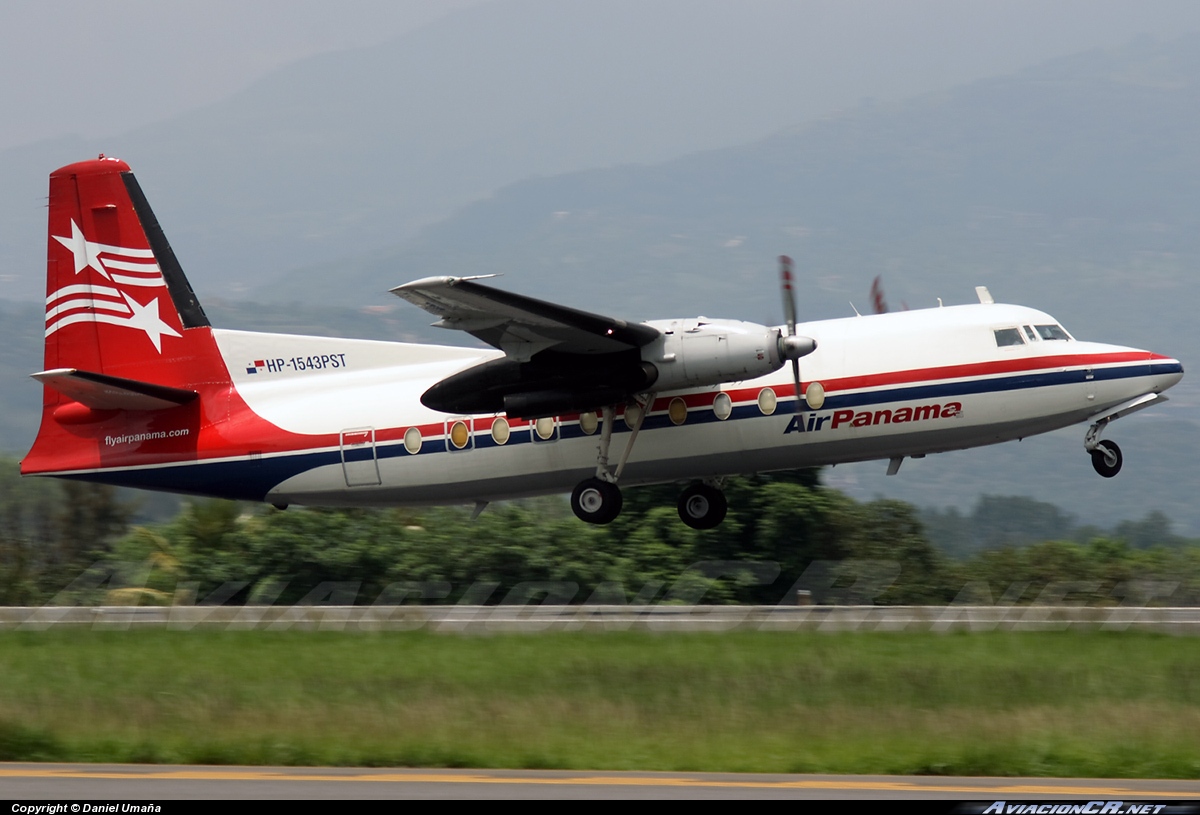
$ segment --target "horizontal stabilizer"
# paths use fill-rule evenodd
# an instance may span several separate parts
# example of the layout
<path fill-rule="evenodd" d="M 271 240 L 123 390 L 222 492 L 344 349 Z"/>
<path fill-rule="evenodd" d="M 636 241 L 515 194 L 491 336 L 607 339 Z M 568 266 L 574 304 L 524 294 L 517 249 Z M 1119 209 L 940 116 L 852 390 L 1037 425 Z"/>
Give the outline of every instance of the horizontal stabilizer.
<path fill-rule="evenodd" d="M 33 378 L 69 398 L 90 408 L 98 410 L 157 410 L 175 407 L 189 402 L 198 396 L 195 391 L 170 387 L 70 368 L 61 368 L 30 374 Z"/>

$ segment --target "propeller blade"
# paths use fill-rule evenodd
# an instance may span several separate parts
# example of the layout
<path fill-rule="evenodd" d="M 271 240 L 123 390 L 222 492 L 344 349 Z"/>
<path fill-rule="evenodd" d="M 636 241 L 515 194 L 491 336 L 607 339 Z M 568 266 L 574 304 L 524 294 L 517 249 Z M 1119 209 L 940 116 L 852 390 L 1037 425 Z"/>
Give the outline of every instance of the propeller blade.
<path fill-rule="evenodd" d="M 872 283 L 870 290 L 870 295 L 873 305 L 873 309 L 876 314 L 883 314 L 889 311 L 884 295 L 881 282 L 881 276 L 877 276 Z"/>
<path fill-rule="evenodd" d="M 792 274 L 792 259 L 787 256 L 780 256 L 781 284 L 784 309 L 788 332 L 786 336 L 780 331 L 777 338 L 778 352 L 781 360 L 790 360 L 792 365 L 795 399 L 795 411 L 801 413 L 804 398 L 802 391 L 798 359 L 814 351 L 816 347 L 816 340 L 796 335 L 796 308 Z"/>
<path fill-rule="evenodd" d="M 789 336 L 794 336 L 796 329 L 796 309 L 795 298 L 792 281 L 792 259 L 785 255 L 779 258 L 780 264 L 781 284 L 784 314 Z"/>
<path fill-rule="evenodd" d="M 802 403 L 805 401 L 802 392 L 799 365 L 798 359 L 794 358 L 792 364 L 795 393 L 795 412 L 798 414 L 802 412 Z"/>

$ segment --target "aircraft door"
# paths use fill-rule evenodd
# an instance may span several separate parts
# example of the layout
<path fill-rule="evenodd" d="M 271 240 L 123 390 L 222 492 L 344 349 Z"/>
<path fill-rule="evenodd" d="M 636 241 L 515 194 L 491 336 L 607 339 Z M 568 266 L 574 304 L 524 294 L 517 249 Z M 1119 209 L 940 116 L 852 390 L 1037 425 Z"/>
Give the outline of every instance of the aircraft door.
<path fill-rule="evenodd" d="M 379 485 L 381 481 L 378 466 L 375 442 L 375 432 L 373 427 L 345 429 L 341 433 L 341 456 L 345 480 L 348 487 L 372 486 Z"/>

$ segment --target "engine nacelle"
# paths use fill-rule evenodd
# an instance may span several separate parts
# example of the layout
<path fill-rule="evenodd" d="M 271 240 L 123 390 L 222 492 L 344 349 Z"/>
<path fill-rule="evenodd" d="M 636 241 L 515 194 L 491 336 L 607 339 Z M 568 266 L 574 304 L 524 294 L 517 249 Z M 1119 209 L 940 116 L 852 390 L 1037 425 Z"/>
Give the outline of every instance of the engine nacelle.
<path fill-rule="evenodd" d="M 779 330 L 757 324 L 733 320 L 710 320 L 704 317 L 687 320 L 655 321 L 647 323 L 662 331 L 662 336 L 642 349 L 642 360 L 653 365 L 659 373 L 653 388 L 660 392 L 692 387 L 699 387 L 756 378 L 777 371 L 784 363 L 779 350 Z"/>

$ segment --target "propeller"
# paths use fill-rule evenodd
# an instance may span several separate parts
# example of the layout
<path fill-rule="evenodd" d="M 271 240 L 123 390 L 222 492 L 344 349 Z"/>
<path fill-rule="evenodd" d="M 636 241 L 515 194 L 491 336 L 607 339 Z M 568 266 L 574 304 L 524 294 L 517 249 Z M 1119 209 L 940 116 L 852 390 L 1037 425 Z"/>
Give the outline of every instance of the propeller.
<path fill-rule="evenodd" d="M 877 276 L 871 285 L 870 292 L 874 313 L 879 314 L 888 313 L 889 309 L 885 299 L 881 281 L 881 276 Z M 909 307 L 905 301 L 901 301 L 901 311 L 908 311 Z"/>
<path fill-rule="evenodd" d="M 812 338 L 796 336 L 796 308 L 792 272 L 792 259 L 786 255 L 779 258 L 784 315 L 787 326 L 786 337 L 781 331 L 778 340 L 778 348 L 780 359 L 791 360 L 795 390 L 795 408 L 797 413 L 801 412 L 803 397 L 798 359 L 812 352 L 816 347 L 816 342 Z"/>
<path fill-rule="evenodd" d="M 881 281 L 881 276 L 876 276 L 870 288 L 870 294 L 874 310 L 876 314 L 883 314 L 889 311 L 883 292 Z"/>

